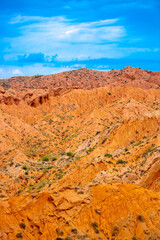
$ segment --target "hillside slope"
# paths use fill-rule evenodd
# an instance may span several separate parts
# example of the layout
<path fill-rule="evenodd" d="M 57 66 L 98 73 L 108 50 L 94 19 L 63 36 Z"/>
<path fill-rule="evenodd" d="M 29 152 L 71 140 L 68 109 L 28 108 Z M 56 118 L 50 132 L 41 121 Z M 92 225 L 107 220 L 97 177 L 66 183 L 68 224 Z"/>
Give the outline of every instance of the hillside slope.
<path fill-rule="evenodd" d="M 0 239 L 5 240 L 23 239 L 28 240 L 68 240 L 77 239 L 96 240 L 100 239 L 117 240 L 160 240 L 160 111 L 160 89 L 126 86 L 115 86 L 111 84 L 107 87 L 103 87 L 87 89 L 81 89 L 73 87 L 63 87 L 17 91 L 13 89 L 0 88 L 0 213 Z"/>

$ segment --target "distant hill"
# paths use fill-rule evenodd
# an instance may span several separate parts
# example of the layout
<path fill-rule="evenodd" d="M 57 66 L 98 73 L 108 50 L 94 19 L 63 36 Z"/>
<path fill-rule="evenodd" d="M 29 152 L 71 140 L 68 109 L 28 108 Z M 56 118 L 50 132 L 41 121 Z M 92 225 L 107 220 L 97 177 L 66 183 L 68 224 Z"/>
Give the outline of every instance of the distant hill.
<path fill-rule="evenodd" d="M 14 77 L 7 79 L 0 79 L 0 85 L 6 88 L 11 88 L 17 90 L 44 88 L 68 87 L 79 88 L 85 88 L 89 89 L 101 87 L 128 85 L 129 86 L 138 87 L 144 89 L 156 88 L 156 89 L 160 87 L 160 72 L 154 72 L 143 70 L 139 68 L 133 68 L 129 66 L 119 70 L 112 70 L 107 72 L 97 71 L 89 69 L 84 68 L 76 70 L 69 71 L 56 74 L 43 76 L 44 75 L 37 75 L 30 77 L 25 76 L 19 77 Z"/>

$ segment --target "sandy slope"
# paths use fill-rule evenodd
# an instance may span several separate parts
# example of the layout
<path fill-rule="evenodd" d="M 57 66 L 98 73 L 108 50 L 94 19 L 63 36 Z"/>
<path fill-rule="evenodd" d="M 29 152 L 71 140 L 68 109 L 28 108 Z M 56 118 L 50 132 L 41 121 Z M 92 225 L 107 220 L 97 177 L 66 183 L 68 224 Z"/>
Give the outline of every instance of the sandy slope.
<path fill-rule="evenodd" d="M 17 90 L 0 88 L 0 216 L 0 240 L 25 239 L 45 240 L 76 239 L 145 240 L 160 239 L 160 110 L 160 90 L 145 86 L 138 81 L 141 88 L 129 86 L 112 86 L 88 89 L 83 89 L 68 87 L 41 89 L 33 89 L 17 92 Z M 145 72 L 139 69 L 126 68 L 117 72 L 123 78 L 127 71 L 134 72 L 142 78 L 150 77 L 151 82 L 152 75 L 158 79 L 158 73 Z"/>

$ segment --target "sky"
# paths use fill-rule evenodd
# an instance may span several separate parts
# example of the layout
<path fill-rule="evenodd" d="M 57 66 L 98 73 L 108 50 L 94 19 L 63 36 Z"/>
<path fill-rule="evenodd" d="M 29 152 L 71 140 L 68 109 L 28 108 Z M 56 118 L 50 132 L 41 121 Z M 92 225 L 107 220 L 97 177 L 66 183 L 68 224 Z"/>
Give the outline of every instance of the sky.
<path fill-rule="evenodd" d="M 139 67 L 145 70 L 160 71 L 160 0 L 67 0 L 6 0 L 1 2 L 0 13 L 0 78 L 6 78 L 16 76 L 29 76 L 38 74 L 45 75 L 81 68 L 88 68 L 105 71 L 122 68 L 126 66 Z"/>

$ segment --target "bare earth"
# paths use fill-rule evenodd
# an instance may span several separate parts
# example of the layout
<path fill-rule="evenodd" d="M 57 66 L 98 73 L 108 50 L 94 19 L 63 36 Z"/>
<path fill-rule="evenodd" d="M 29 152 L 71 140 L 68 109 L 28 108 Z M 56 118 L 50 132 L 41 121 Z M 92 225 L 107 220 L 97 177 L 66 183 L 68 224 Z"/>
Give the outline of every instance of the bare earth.
<path fill-rule="evenodd" d="M 144 71 L 138 68 L 127 67 L 121 70 L 106 72 L 101 72 L 88 69 L 81 69 L 48 76 L 18 77 L 7 79 L 0 79 L 0 226 L 0 240 L 14 240 L 18 239 L 31 240 L 71 240 L 75 239 L 96 240 L 100 239 L 115 240 L 160 240 L 160 72 Z"/>

